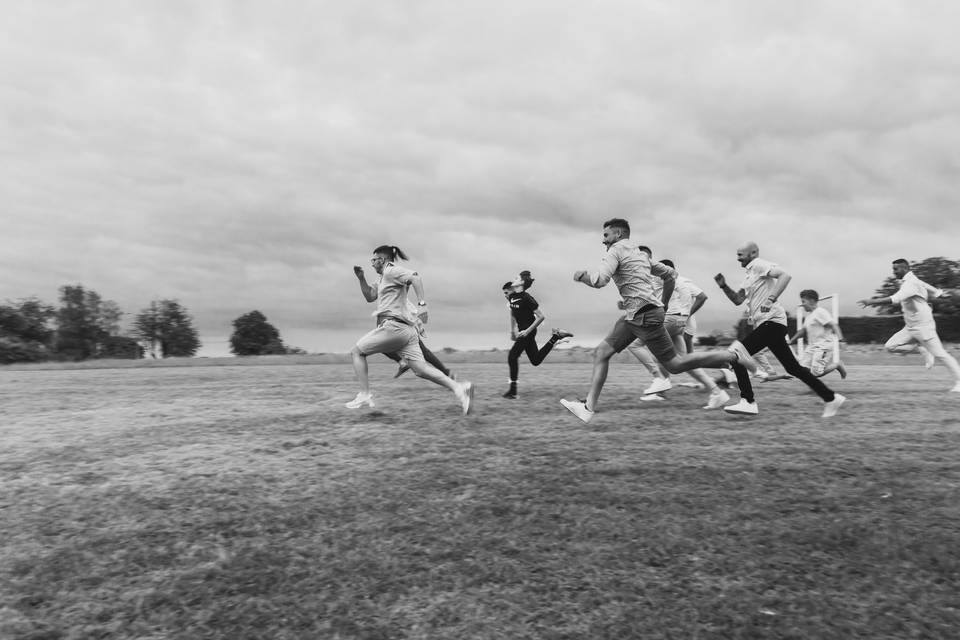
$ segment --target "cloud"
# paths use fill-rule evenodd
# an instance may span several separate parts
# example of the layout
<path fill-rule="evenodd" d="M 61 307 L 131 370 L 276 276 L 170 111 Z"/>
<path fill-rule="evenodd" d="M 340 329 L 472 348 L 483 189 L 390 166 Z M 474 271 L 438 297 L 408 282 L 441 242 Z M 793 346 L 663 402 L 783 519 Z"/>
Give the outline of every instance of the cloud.
<path fill-rule="evenodd" d="M 953 32 L 960 8 L 930 2 L 770 3 L 747 0 L 666 3 L 648 2 L 343 3 L 185 2 L 20 3 L 9 7 L 0 31 L 0 130 L 6 181 L 1 191 L 8 242 L 0 266 L 19 277 L 0 282 L 0 297 L 53 297 L 59 285 L 79 280 L 134 313 L 156 297 L 180 298 L 211 335 L 254 307 L 288 327 L 334 331 L 365 322 L 369 307 L 360 299 L 350 270 L 382 242 L 402 246 L 425 275 L 437 316 L 467 334 L 502 325 L 501 282 L 523 267 L 537 274 L 537 293 L 554 316 L 604 328 L 611 320 L 610 293 L 577 288 L 570 276 L 575 268 L 593 268 L 600 258 L 599 225 L 613 215 L 633 220 L 637 235 L 706 288 L 716 271 L 736 272 L 733 251 L 749 237 L 795 273 L 795 281 L 840 291 L 846 314 L 887 275 L 888 256 L 922 257 L 955 254 L 960 106 L 958 47 Z M 714 296 L 703 316 L 725 326 L 739 312 Z"/>

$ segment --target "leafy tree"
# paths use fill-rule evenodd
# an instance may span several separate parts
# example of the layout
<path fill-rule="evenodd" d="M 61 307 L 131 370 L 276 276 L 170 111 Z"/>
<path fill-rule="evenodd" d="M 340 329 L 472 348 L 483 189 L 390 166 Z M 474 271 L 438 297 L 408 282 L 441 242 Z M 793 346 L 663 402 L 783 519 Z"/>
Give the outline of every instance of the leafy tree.
<path fill-rule="evenodd" d="M 952 290 L 960 288 L 960 262 L 955 261 L 940 257 L 931 257 L 918 262 L 911 262 L 911 269 L 918 278 L 938 288 Z M 939 298 L 931 298 L 929 301 L 933 309 L 934 313 L 951 315 L 960 313 L 960 299 L 956 296 L 944 296 Z M 895 293 L 900 287 L 899 281 L 892 275 L 886 278 L 880 288 L 875 291 L 878 296 L 886 297 Z M 878 313 L 884 315 L 892 315 L 901 313 L 900 305 L 884 305 L 876 307 Z"/>
<path fill-rule="evenodd" d="M 53 307 L 35 298 L 29 298 L 14 302 L 9 302 L 0 306 L 0 362 L 7 363 L 47 360 L 49 356 L 54 333 L 52 325 L 56 312 Z"/>
<path fill-rule="evenodd" d="M 162 358 L 173 357 L 189 357 L 194 355 L 201 345 L 197 332 L 193 325 L 193 321 L 187 310 L 175 300 L 152 301 L 149 307 L 141 311 L 134 319 L 133 334 L 148 346 L 148 351 L 153 357 L 157 357 L 157 352 Z"/>
<path fill-rule="evenodd" d="M 237 318 L 233 322 L 234 330 L 230 338 L 231 352 L 239 356 L 252 355 L 260 355 L 283 354 L 287 352 L 280 337 L 279 331 L 274 327 L 260 311 L 254 310 Z"/>
<path fill-rule="evenodd" d="M 105 340 L 109 337 L 119 333 L 119 323 L 122 313 L 115 302 L 103 299 L 96 291 L 87 289 L 80 285 L 65 285 L 60 288 L 60 306 L 56 312 L 57 331 L 56 344 L 57 351 L 68 358 L 80 360 L 98 356 Z"/>

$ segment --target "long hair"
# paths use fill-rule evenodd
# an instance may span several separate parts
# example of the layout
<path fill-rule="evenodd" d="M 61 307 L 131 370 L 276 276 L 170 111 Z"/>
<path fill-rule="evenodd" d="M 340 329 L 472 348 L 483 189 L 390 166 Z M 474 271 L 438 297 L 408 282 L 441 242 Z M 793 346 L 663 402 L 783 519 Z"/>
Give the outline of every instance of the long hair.
<path fill-rule="evenodd" d="M 382 245 L 373 250 L 374 254 L 382 255 L 387 257 L 388 262 L 394 262 L 399 259 L 408 260 L 407 255 L 398 247 L 394 245 Z"/>

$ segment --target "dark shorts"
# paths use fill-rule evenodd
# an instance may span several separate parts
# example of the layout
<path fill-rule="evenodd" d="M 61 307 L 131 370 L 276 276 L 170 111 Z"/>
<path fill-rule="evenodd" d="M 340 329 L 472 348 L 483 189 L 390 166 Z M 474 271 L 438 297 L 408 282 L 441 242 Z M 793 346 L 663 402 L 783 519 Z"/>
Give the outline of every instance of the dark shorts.
<path fill-rule="evenodd" d="M 631 320 L 621 317 L 604 341 L 611 346 L 615 352 L 619 353 L 636 339 L 640 339 L 657 359 L 662 362 L 668 361 L 677 356 L 673 343 L 664 326 L 664 311 L 661 307 L 647 312 L 639 313 Z"/>

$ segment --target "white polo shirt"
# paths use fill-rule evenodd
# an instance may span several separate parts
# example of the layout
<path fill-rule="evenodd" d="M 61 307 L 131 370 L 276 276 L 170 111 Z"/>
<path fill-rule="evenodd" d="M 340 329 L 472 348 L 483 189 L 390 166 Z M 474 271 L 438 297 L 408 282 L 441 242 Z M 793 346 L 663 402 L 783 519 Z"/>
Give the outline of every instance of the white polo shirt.
<path fill-rule="evenodd" d="M 787 313 L 779 301 L 770 303 L 768 299 L 776 284 L 777 278 L 769 274 L 779 265 L 760 258 L 756 258 L 745 266 L 746 274 L 738 289 L 745 291 L 747 310 L 746 316 L 750 325 L 756 328 L 764 322 L 771 321 L 787 326 Z M 761 306 L 770 306 L 769 310 L 765 312 L 761 310 Z"/>

